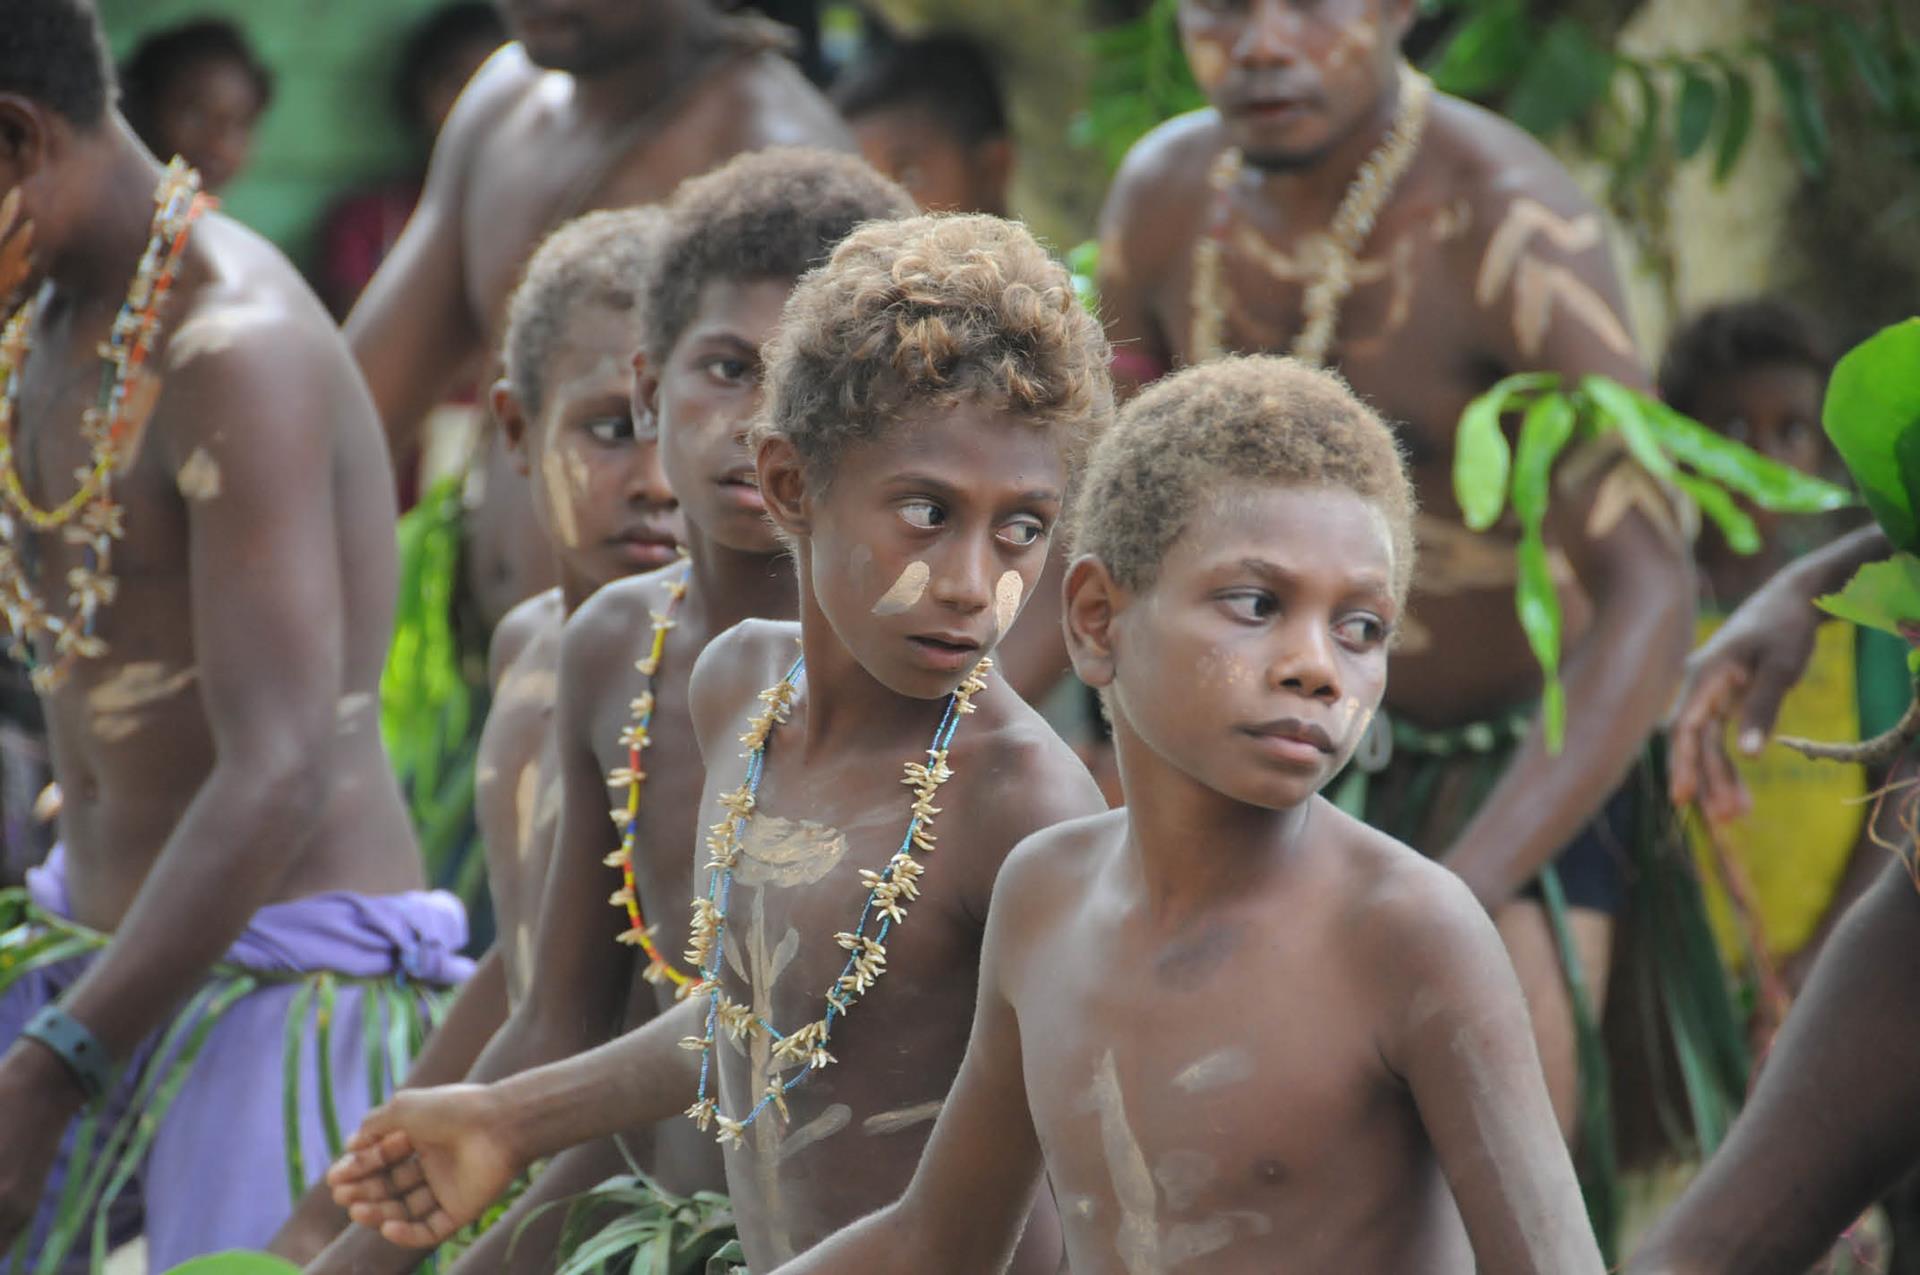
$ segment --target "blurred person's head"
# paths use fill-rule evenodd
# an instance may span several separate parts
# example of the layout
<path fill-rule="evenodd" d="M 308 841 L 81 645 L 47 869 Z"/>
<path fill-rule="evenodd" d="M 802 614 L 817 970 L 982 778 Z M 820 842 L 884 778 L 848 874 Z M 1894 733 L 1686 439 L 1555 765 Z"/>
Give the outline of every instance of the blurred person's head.
<path fill-rule="evenodd" d="M 940 211 L 982 212 L 1005 215 L 1014 155 L 998 73 L 987 51 L 969 37 L 954 33 L 938 33 L 886 44 L 849 69 L 833 93 L 836 104 L 852 126 L 864 156 L 875 167 L 902 184 L 923 208 Z"/>
<path fill-rule="evenodd" d="M 496 0 L 512 37 L 520 42 L 532 63 L 547 69 L 587 75 L 607 71 L 635 58 L 659 37 L 662 25 L 682 18 L 690 11 L 705 9 L 707 0 Z"/>
<path fill-rule="evenodd" d="M 481 64 L 507 40 L 506 29 L 495 6 L 480 0 L 465 0 L 436 10 L 413 30 L 402 51 L 395 88 L 400 115 L 426 143 L 436 137 L 460 92 Z"/>
<path fill-rule="evenodd" d="M 1402 66 L 1400 48 L 1416 13 L 1415 0 L 1317 0 L 1309 5 L 1290 0 L 1179 0 L 1178 18 L 1184 52 L 1196 82 L 1219 114 L 1222 130 L 1251 166 L 1268 171 L 1291 171 L 1316 166 L 1345 144 L 1386 126 L 1393 112 L 1393 88 Z"/>
<path fill-rule="evenodd" d="M 157 33 L 140 44 L 121 71 L 124 113 L 143 142 L 162 160 L 178 154 L 199 170 L 205 188 L 218 191 L 238 174 L 248 160 L 255 126 L 272 98 L 272 77 L 235 26 L 223 20 L 204 19 Z"/>
<path fill-rule="evenodd" d="M 1761 297 L 1717 304 L 1697 313 L 1677 329 L 1669 341 L 1660 364 L 1658 383 L 1662 401 L 1731 439 L 1785 465 L 1813 474 L 1823 473 L 1834 459 L 1821 427 L 1822 404 L 1831 360 L 1825 343 L 1810 317 L 1782 300 Z M 1769 539 L 1781 523 L 1778 517 L 1745 505 Z"/>

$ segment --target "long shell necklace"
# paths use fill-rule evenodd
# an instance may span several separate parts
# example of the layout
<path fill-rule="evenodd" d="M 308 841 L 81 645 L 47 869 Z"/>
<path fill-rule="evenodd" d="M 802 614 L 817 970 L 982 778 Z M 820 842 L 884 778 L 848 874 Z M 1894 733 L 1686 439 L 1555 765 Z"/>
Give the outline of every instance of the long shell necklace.
<path fill-rule="evenodd" d="M 698 1098 L 687 1113 L 703 1131 L 717 1122 L 720 1145 L 741 1145 L 745 1130 L 770 1107 L 786 1118 L 785 1094 L 836 1059 L 826 1049 L 835 1023 L 877 984 L 886 967 L 885 940 L 893 927 L 905 922 L 908 903 L 916 898 L 924 865 L 913 855 L 932 851 L 935 838 L 929 827 L 940 810 L 931 803 L 951 774 L 946 757 L 960 717 L 976 711 L 972 698 L 985 688 L 992 661 L 983 658 L 947 701 L 924 763 L 907 762 L 902 782 L 915 792 L 907 830 L 898 850 L 879 871 L 862 870 L 860 876 L 869 893 L 854 929 L 835 934 L 835 942 L 849 954 L 841 972 L 826 992 L 824 1016 L 786 1034 L 722 992 L 719 979 L 733 875 L 764 772 L 768 740 L 774 726 L 788 718 L 805 659 L 797 660 L 780 682 L 759 696 L 767 706 L 753 718 L 742 738 L 748 764 L 741 786 L 718 799 L 727 816 L 712 827 L 707 845 L 712 854 L 706 895 L 695 898 L 688 958 L 703 974 L 692 994 L 706 994 L 709 1003 L 704 1032 L 680 1043 L 702 1054 Z M 764 1036 L 771 1041 L 774 1064 L 800 1068 L 789 1078 L 774 1074 L 748 1114 L 736 1120 L 719 1113 L 712 1064 L 716 1034 L 723 1028 L 736 1039 Z"/>
<path fill-rule="evenodd" d="M 1291 348 L 1293 356 L 1316 366 L 1323 364 L 1335 333 L 1340 308 L 1353 286 L 1358 255 L 1379 215 L 1415 155 L 1425 127 L 1431 82 L 1417 70 L 1402 68 L 1402 93 L 1390 132 L 1363 163 L 1339 204 L 1327 233 L 1302 242 L 1303 255 L 1311 246 L 1317 258 L 1303 300 L 1304 323 Z M 1190 341 L 1194 363 L 1211 360 L 1227 353 L 1222 252 L 1232 219 L 1231 194 L 1245 167 L 1240 149 L 1229 147 L 1217 158 L 1208 176 L 1214 202 L 1209 229 L 1194 245 Z"/>
<path fill-rule="evenodd" d="M 30 668 L 33 687 L 44 695 L 62 686 L 77 660 L 103 657 L 108 645 L 94 633 L 101 608 L 113 602 L 119 585 L 110 568 L 114 543 L 125 536 L 123 514 L 111 486 L 158 394 L 159 378 L 147 365 L 161 330 L 161 307 L 170 290 L 194 220 L 213 202 L 199 191 L 199 175 L 177 156 L 169 165 L 157 189 L 149 239 L 126 296 L 100 352 L 102 371 L 97 404 L 83 412 L 81 430 L 90 447 L 89 463 L 75 472 L 79 488 L 60 505 L 44 510 L 29 498 L 15 462 L 13 438 L 23 368 L 31 350 L 31 335 L 38 303 L 22 307 L 0 332 L 0 492 L 0 605 L 11 631 L 10 655 Z M 21 522 L 36 532 L 60 531 L 66 541 L 83 547 L 83 563 L 67 573 L 69 616 L 54 615 L 34 589 L 20 555 Z M 35 657 L 34 638 L 51 637 L 55 658 L 44 664 Z"/>
<path fill-rule="evenodd" d="M 646 923 L 639 906 L 633 861 L 637 849 L 640 805 L 645 776 L 642 756 L 651 743 L 650 727 L 655 705 L 653 682 L 662 661 L 667 632 L 675 626 L 675 614 L 688 591 L 688 580 L 684 574 L 667 585 L 667 605 L 651 613 L 653 627 L 647 656 L 636 663 L 636 670 L 648 679 L 646 689 L 631 702 L 631 721 L 619 739 L 627 751 L 627 765 L 613 770 L 608 779 L 612 789 L 626 789 L 626 803 L 612 810 L 613 821 L 623 829 L 621 847 L 606 858 L 606 865 L 621 869 L 623 885 L 609 898 L 612 905 L 625 907 L 630 926 L 617 937 L 620 942 L 639 947 L 649 960 L 642 977 L 654 985 L 672 982 L 684 998 L 695 981 L 661 953 L 654 942 L 654 928 Z"/>

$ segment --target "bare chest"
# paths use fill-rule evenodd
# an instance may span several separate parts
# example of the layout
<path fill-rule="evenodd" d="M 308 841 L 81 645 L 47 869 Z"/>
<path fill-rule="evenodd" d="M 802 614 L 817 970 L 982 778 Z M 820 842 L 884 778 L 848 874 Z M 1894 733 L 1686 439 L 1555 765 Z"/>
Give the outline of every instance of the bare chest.
<path fill-rule="evenodd" d="M 1303 936 L 1229 924 L 1149 953 L 1123 928 L 1085 919 L 1051 936 L 1020 969 L 1015 996 L 1029 1101 L 1058 1198 L 1075 1267 L 1096 1271 L 1271 1270 L 1274 1255 L 1323 1253 L 1321 1239 L 1354 1227 L 1378 1204 L 1432 1171 L 1411 1103 L 1382 1068 L 1370 1033 L 1325 946 Z"/>
<path fill-rule="evenodd" d="M 1499 375 L 1478 345 L 1479 318 L 1471 280 L 1460 278 L 1458 240 L 1468 231 L 1472 218 L 1463 200 L 1417 197 L 1392 205 L 1349 261 L 1321 225 L 1303 226 L 1250 199 L 1226 199 L 1209 191 L 1186 210 L 1188 250 L 1174 254 L 1149 297 L 1160 328 L 1178 363 L 1191 363 L 1215 348 L 1239 352 L 1293 353 L 1316 314 L 1332 324 L 1327 363 L 1337 368 L 1361 395 L 1398 426 L 1416 468 L 1442 467 L 1450 454 L 1453 426 L 1466 403 Z M 1317 282 L 1336 272 L 1350 280 L 1350 288 L 1327 304 L 1308 299 Z"/>
<path fill-rule="evenodd" d="M 503 678 L 490 708 L 475 768 L 475 804 L 487 855 L 511 991 L 517 999 L 530 979 L 539 903 L 561 805 L 557 758 L 551 738 L 558 636 L 544 634 L 534 640 Z"/>

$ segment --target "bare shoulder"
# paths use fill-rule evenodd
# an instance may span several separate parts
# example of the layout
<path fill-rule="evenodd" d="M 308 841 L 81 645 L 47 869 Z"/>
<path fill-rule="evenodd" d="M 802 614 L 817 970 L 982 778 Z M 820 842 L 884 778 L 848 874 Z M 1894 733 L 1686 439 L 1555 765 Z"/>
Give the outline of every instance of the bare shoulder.
<path fill-rule="evenodd" d="M 1207 108 L 1175 117 L 1153 128 L 1131 147 L 1115 175 L 1107 197 L 1104 216 L 1111 230 L 1143 234 L 1162 221 L 1170 209 L 1197 204 L 1206 198 L 1206 178 L 1213 163 L 1227 143 L 1216 112 Z"/>
<path fill-rule="evenodd" d="M 1478 1000 L 1518 989 L 1505 950 L 1489 916 L 1457 874 L 1324 802 L 1320 812 L 1335 823 L 1334 841 L 1345 872 L 1344 919 L 1336 931 L 1351 936 L 1350 958 L 1379 997 L 1377 1008 L 1390 1039 L 1434 1012 L 1455 1012 Z"/>
<path fill-rule="evenodd" d="M 669 605 L 669 587 L 685 576 L 684 568 L 675 563 L 653 571 L 612 581 L 595 592 L 566 621 L 562 636 L 562 667 L 565 680 L 589 686 L 601 686 L 618 674 L 623 663 L 639 658 L 641 646 L 651 632 L 651 616 Z"/>
<path fill-rule="evenodd" d="M 713 638 L 701 652 L 691 671 L 688 700 L 695 733 L 704 755 L 729 732 L 733 732 L 761 692 L 776 682 L 792 664 L 798 653 L 799 627 L 798 623 L 749 618 Z"/>
<path fill-rule="evenodd" d="M 745 151 L 780 145 L 807 145 L 850 151 L 855 147 L 850 130 L 829 102 L 790 59 L 777 51 L 767 51 L 742 59 L 716 80 L 714 102 L 726 124 L 730 150 Z"/>
<path fill-rule="evenodd" d="M 560 634 L 564 620 L 564 605 L 559 588 L 554 587 L 517 604 L 497 625 L 489 644 L 489 682 L 497 689 L 504 674 L 540 637 Z"/>
<path fill-rule="evenodd" d="M 460 160 L 484 144 L 501 117 L 533 92 L 544 73 L 530 61 L 517 41 L 502 46 L 481 65 L 460 93 L 435 142 L 433 161 L 437 164 Z"/>

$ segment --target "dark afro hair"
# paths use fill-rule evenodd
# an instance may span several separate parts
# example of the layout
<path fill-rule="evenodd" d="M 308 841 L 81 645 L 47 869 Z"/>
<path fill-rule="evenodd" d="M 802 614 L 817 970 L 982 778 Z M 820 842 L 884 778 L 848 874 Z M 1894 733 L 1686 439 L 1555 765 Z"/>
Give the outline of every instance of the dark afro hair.
<path fill-rule="evenodd" d="M 121 70 L 124 114 L 138 135 L 157 154 L 162 149 L 154 132 L 159 103 L 176 78 L 208 62 L 228 61 L 241 67 L 253 81 L 261 112 L 271 103 L 274 79 L 236 26 L 221 19 L 201 19 L 151 35 L 136 48 Z"/>
<path fill-rule="evenodd" d="M 400 53 L 394 85 L 395 100 L 401 119 L 410 127 L 416 123 L 422 86 L 454 65 L 454 59 L 470 44 L 486 42 L 496 47 L 507 40 L 506 28 L 495 5 L 484 0 L 460 0 L 434 11 L 410 33 Z"/>
<path fill-rule="evenodd" d="M 1662 359 L 1657 382 L 1662 400 L 1679 412 L 1695 415 L 1708 383 L 1762 366 L 1801 365 L 1824 377 L 1830 369 L 1831 356 L 1812 319 L 1794 306 L 1774 298 L 1756 298 L 1717 304 L 1697 313 L 1671 336 Z"/>
<path fill-rule="evenodd" d="M 1072 517 L 1073 552 L 1096 555 L 1123 586 L 1137 590 L 1151 586 L 1165 557 L 1206 495 L 1236 483 L 1347 490 L 1376 505 L 1387 521 L 1393 544 L 1393 595 L 1403 602 L 1412 576 L 1414 493 L 1392 430 L 1335 374 L 1286 357 L 1262 355 L 1224 358 L 1192 367 L 1155 383 L 1130 401 L 1092 453 Z"/>
<path fill-rule="evenodd" d="M 915 408 L 984 401 L 1056 435 L 1071 473 L 1077 472 L 1088 442 L 1106 428 L 1114 411 L 1108 345 L 1099 323 L 1078 301 L 1068 274 L 1018 222 L 975 214 L 925 216 L 866 225 L 844 240 L 825 266 L 803 277 L 786 304 L 778 333 L 768 344 L 766 408 L 753 438 L 777 435 L 788 439 L 810 472 L 826 482 L 847 446 L 876 438 Z"/>
<path fill-rule="evenodd" d="M 644 306 L 648 358 L 662 364 L 691 321 L 702 291 L 709 283 L 797 278 L 824 259 L 861 222 L 912 215 L 916 209 L 908 193 L 856 157 L 809 148 L 782 147 L 740 155 L 713 172 L 682 184 L 668 206 L 670 217 Z"/>
<path fill-rule="evenodd" d="M 918 109 L 933 123 L 968 146 L 1005 138 L 1009 131 L 999 75 L 986 49 L 968 36 L 949 32 L 889 43 L 849 69 L 835 86 L 832 97 L 844 116 L 851 120 L 881 111 Z"/>
<path fill-rule="evenodd" d="M 114 84 L 112 67 L 93 5 L 87 0 L 7 0 L 0 21 L 0 93 L 16 94 L 48 107 L 80 128 L 94 128 L 103 120 Z"/>

